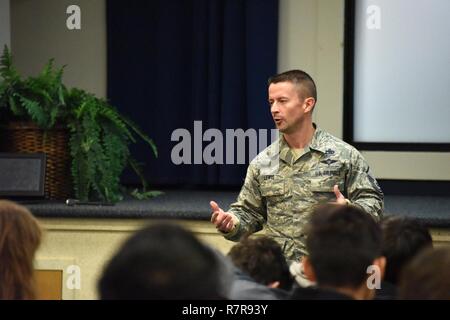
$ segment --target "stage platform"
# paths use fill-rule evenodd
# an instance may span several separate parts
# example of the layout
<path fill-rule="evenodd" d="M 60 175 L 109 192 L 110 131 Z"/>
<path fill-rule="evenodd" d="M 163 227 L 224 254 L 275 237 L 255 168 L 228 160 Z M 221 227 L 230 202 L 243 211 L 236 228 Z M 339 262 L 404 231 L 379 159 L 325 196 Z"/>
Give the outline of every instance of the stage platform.
<path fill-rule="evenodd" d="M 237 196 L 238 192 L 194 191 L 178 191 L 170 190 L 159 196 L 148 200 L 127 199 L 113 206 L 91 205 L 82 205 L 68 206 L 63 202 L 46 202 L 24 203 L 37 217 L 58 218 L 133 218 L 163 218 L 197 220 L 210 220 L 209 200 L 215 200 L 225 211 Z M 450 227 L 450 197 L 398 196 L 387 196 L 385 198 L 385 215 L 398 215 L 416 218 L 429 227 L 445 228 Z"/>

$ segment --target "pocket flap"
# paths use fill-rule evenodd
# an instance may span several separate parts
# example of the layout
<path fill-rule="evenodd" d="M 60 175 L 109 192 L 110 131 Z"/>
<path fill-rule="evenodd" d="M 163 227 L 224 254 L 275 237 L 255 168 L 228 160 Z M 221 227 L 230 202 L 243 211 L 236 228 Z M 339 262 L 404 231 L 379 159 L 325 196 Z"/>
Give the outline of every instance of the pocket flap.
<path fill-rule="evenodd" d="M 264 181 L 261 185 L 261 195 L 265 197 L 277 196 L 284 195 L 286 192 L 286 187 L 285 181 L 281 180 L 275 180 L 269 181 L 271 180 L 267 181 Z"/>
<path fill-rule="evenodd" d="M 311 182 L 310 187 L 312 192 L 327 192 L 331 193 L 335 191 L 333 189 L 335 184 L 336 184 L 340 185 L 335 181 L 325 180 L 321 179 L 323 180 L 311 180 Z"/>

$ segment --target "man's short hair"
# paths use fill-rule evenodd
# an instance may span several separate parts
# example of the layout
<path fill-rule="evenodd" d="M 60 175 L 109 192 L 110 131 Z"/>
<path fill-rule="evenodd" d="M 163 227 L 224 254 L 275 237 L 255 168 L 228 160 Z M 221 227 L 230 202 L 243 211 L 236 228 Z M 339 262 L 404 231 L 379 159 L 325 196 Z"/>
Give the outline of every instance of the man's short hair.
<path fill-rule="evenodd" d="M 319 286 L 343 287 L 354 288 L 361 286 L 368 276 L 367 269 L 375 259 L 381 256 L 381 228 L 370 215 L 358 207 L 351 205 L 328 204 L 316 207 L 312 214 L 307 230 L 306 248 L 309 253 L 309 260 L 312 266 Z"/>
<path fill-rule="evenodd" d="M 420 251 L 427 247 L 432 247 L 432 238 L 427 228 L 416 220 L 403 217 L 388 217 L 381 221 L 382 235 L 382 253 L 386 258 L 387 261 L 384 280 L 394 284 L 398 284 L 398 279 L 401 269 Z"/>
<path fill-rule="evenodd" d="M 309 97 L 313 97 L 317 103 L 317 92 L 315 83 L 311 76 L 307 73 L 301 70 L 291 70 L 276 75 L 271 77 L 268 81 L 268 85 L 276 83 L 285 82 L 290 82 L 297 85 L 300 88 L 299 93 L 300 98 L 305 99 Z"/>
<path fill-rule="evenodd" d="M 422 251 L 407 264 L 401 273 L 399 281 L 399 299 L 418 300 L 450 300 L 450 247 L 440 247 L 435 249 L 429 248 Z"/>
<path fill-rule="evenodd" d="M 247 237 L 231 248 L 228 255 L 235 266 L 249 275 L 256 281 L 262 284 L 267 285 L 276 281 L 280 282 L 279 288 L 287 290 L 291 289 L 293 281 L 289 271 L 289 267 L 279 244 L 274 240 L 265 236 Z"/>
<path fill-rule="evenodd" d="M 133 235 L 122 247 L 107 265 L 99 282 L 99 290 L 101 299 L 204 299 L 220 299 L 221 286 L 218 261 L 212 250 L 205 246 L 190 232 L 177 225 L 167 224 L 158 224 L 146 228 Z"/>

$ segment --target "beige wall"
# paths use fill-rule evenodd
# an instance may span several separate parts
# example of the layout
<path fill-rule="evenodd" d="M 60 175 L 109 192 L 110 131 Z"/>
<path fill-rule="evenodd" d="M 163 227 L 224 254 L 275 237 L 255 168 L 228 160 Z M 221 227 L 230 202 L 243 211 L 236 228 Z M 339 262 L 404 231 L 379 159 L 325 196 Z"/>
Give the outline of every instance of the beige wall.
<path fill-rule="evenodd" d="M 158 222 L 157 220 L 123 219 L 55 219 L 39 219 L 46 231 L 43 242 L 38 252 L 35 264 L 37 270 L 58 270 L 63 271 L 63 290 L 62 295 L 64 300 L 79 299 L 97 299 L 97 283 L 105 265 L 120 246 L 130 235 L 148 224 Z M 234 243 L 224 239 L 208 221 L 194 221 L 172 220 L 172 222 L 177 223 L 194 232 L 199 239 L 226 254 Z M 79 266 L 81 285 L 79 290 L 66 284 L 74 284 L 72 277 L 75 273 L 68 268 L 72 266 Z"/>
<path fill-rule="evenodd" d="M 79 87 L 102 97 L 106 97 L 106 17 L 104 0 L 12 0 L 11 5 L 11 46 L 15 61 L 20 71 L 28 75 L 33 75 L 39 72 L 43 66 L 50 58 L 54 58 L 57 66 L 67 65 L 63 80 L 68 87 Z M 67 30 L 66 21 L 69 16 L 66 12 L 67 7 L 73 4 L 81 7 L 81 30 Z"/>
<path fill-rule="evenodd" d="M 39 219 L 46 231 L 44 240 L 38 252 L 36 262 L 36 268 L 42 270 L 58 270 L 63 272 L 63 290 L 62 295 L 64 300 L 79 299 L 98 299 L 97 283 L 105 265 L 120 246 L 130 235 L 149 223 L 157 223 L 156 219 L 149 221 L 134 219 L 48 219 Z M 174 222 L 194 232 L 199 239 L 223 252 L 227 253 L 234 243 L 223 238 L 209 221 L 194 221 L 178 220 Z M 450 229 L 431 229 L 432 236 L 436 246 L 450 245 Z M 79 267 L 81 284 L 80 289 L 72 289 L 66 284 L 73 283 L 70 278 L 76 273 L 71 273 L 69 268 L 74 265 Z"/>
<path fill-rule="evenodd" d="M 2 53 L 5 44 L 9 46 L 10 46 L 10 0 L 0 0 L 0 49 Z"/>
<path fill-rule="evenodd" d="M 342 121 L 343 107 L 342 100 L 343 44 L 343 29 L 344 0 L 280 0 L 279 55 L 278 68 L 280 72 L 285 70 L 297 68 L 307 71 L 315 79 L 318 89 L 318 103 L 314 115 L 314 119 L 319 125 L 337 136 L 342 137 L 343 128 Z"/>

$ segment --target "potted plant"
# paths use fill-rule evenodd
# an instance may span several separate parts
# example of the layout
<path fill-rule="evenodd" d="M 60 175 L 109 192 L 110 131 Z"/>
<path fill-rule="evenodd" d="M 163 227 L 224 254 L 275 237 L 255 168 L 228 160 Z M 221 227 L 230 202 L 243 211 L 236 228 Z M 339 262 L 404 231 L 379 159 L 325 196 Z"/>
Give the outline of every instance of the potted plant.
<path fill-rule="evenodd" d="M 43 132 L 42 144 L 48 144 L 50 132 L 59 130 L 67 133 L 67 144 L 63 145 L 63 152 L 68 152 L 69 164 L 65 164 L 70 170 L 74 193 L 77 199 L 84 201 L 95 199 L 113 203 L 119 201 L 123 198 L 124 189 L 120 182 L 120 175 L 128 165 L 136 172 L 141 179 L 143 186 L 143 191 L 134 190 L 133 195 L 140 199 L 157 195 L 158 191 L 147 191 L 148 186 L 141 172 L 141 167 L 130 154 L 129 146 L 139 138 L 146 142 L 150 147 L 155 157 L 157 157 L 157 150 L 154 142 L 131 121 L 121 114 L 105 100 L 99 98 L 83 90 L 77 88 L 67 89 L 62 82 L 63 68 L 54 68 L 53 59 L 49 61 L 38 76 L 23 79 L 13 65 L 11 55 L 6 45 L 0 61 L 0 120 L 3 124 L 14 123 L 15 128 L 22 126 L 28 128 L 33 125 Z"/>

